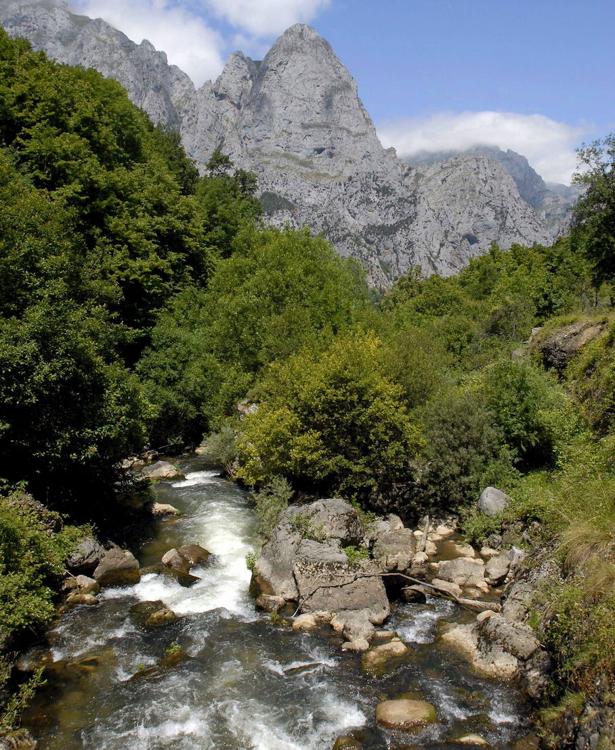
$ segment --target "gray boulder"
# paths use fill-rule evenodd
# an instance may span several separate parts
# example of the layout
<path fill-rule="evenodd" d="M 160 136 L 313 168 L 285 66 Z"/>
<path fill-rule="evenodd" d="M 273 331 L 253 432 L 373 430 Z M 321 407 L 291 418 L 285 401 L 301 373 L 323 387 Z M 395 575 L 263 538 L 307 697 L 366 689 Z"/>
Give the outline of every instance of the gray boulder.
<path fill-rule="evenodd" d="M 157 461 L 157 462 L 144 468 L 142 472 L 142 476 L 153 482 L 159 481 L 179 479 L 183 478 L 183 474 L 176 466 L 164 461 Z"/>
<path fill-rule="evenodd" d="M 497 643 L 506 651 L 522 661 L 527 661 L 540 647 L 540 643 L 536 637 L 532 628 L 525 624 L 509 622 L 503 615 L 493 612 L 485 612 L 478 625 L 480 636 L 484 638 L 491 643 Z"/>
<path fill-rule="evenodd" d="M 501 584 L 506 578 L 509 572 L 511 565 L 510 555 L 508 552 L 504 552 L 492 558 L 487 562 L 485 568 L 485 578 L 489 584 L 495 586 Z"/>
<path fill-rule="evenodd" d="M 483 513 L 489 516 L 496 516 L 503 512 L 510 502 L 510 497 L 497 488 L 491 487 L 487 487 L 481 494 L 478 504 L 479 510 Z"/>
<path fill-rule="evenodd" d="M 126 550 L 115 547 L 105 552 L 104 556 L 94 571 L 93 576 L 96 581 L 102 586 L 115 586 L 132 585 L 136 583 L 140 580 L 140 572 L 138 562 L 132 553 Z"/>
<path fill-rule="evenodd" d="M 484 577 L 485 565 L 483 561 L 479 559 L 462 557 L 456 559 L 444 561 L 438 564 L 438 578 L 456 584 L 461 587 L 467 587 L 472 586 L 479 587 L 484 584 Z"/>
<path fill-rule="evenodd" d="M 410 568 L 416 547 L 416 539 L 412 531 L 407 528 L 402 528 L 381 533 L 377 536 L 373 546 L 373 556 L 383 571 L 390 572 L 397 571 L 402 572 Z"/>
<path fill-rule="evenodd" d="M 263 547 L 254 569 L 254 582 L 259 593 L 274 596 L 282 596 L 288 601 L 297 601 L 299 594 L 294 569 L 300 547 L 302 547 L 301 557 L 307 559 L 313 556 L 314 562 L 327 562 L 336 561 L 341 564 L 347 564 L 347 559 L 342 550 L 342 546 L 356 546 L 362 540 L 362 526 L 355 510 L 348 502 L 338 499 L 325 499 L 303 506 L 291 506 L 282 512 L 270 537 Z M 318 542 L 310 536 L 327 542 L 318 547 Z"/>
<path fill-rule="evenodd" d="M 105 548 L 92 537 L 87 537 L 80 541 L 76 548 L 70 554 L 67 559 L 66 564 L 68 569 L 74 572 L 85 573 L 91 573 L 97 566 L 105 554 Z"/>

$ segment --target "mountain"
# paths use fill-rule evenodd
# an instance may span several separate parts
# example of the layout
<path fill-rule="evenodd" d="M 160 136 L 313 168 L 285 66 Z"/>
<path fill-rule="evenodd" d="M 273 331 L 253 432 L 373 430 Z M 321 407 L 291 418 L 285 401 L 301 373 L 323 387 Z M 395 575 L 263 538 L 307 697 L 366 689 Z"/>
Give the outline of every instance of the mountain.
<path fill-rule="evenodd" d="M 357 257 L 366 268 L 372 285 L 384 287 L 416 265 L 426 273 L 451 274 L 488 249 L 493 241 L 507 248 L 513 243 L 549 243 L 561 228 L 534 205 L 510 167 L 491 153 L 472 152 L 417 167 L 398 159 L 393 149 L 383 149 L 373 124 L 360 99 L 355 81 L 326 41 L 307 25 L 294 25 L 279 38 L 262 61 L 255 61 L 238 52 L 231 56 L 218 79 L 196 90 L 190 79 L 147 41 L 136 44 L 104 21 L 73 14 L 62 0 L 36 2 L 0 0 L 0 21 L 12 36 L 22 36 L 60 62 L 92 67 L 124 84 L 132 100 L 158 123 L 180 130 L 186 150 L 202 169 L 217 146 L 230 155 L 236 165 L 257 173 L 266 217 L 272 225 L 306 225 L 326 236 L 342 255 Z"/>
<path fill-rule="evenodd" d="M 575 185 L 570 186 L 556 183 L 546 183 L 531 166 L 526 157 L 511 150 L 504 150 L 497 147 L 484 145 L 461 151 L 421 152 L 405 159 L 407 163 L 419 169 L 442 163 L 462 155 L 480 155 L 499 162 L 512 178 L 523 200 L 535 209 L 538 215 L 546 225 L 556 235 L 565 231 L 569 225 L 572 208 L 583 190 Z"/>

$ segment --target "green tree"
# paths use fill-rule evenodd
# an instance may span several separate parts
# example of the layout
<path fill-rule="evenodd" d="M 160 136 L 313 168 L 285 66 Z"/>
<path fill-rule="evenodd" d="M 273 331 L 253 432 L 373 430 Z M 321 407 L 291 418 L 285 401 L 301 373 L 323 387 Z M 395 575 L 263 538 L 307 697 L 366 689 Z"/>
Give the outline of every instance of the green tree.
<path fill-rule="evenodd" d="M 258 389 L 259 407 L 241 421 L 237 445 L 240 459 L 237 475 L 249 485 L 261 484 L 278 475 L 287 476 L 295 485 L 319 492 L 339 492 L 373 507 L 384 508 L 409 491 L 413 479 L 411 460 L 420 441 L 418 430 L 403 404 L 402 390 L 383 375 L 381 367 L 381 342 L 373 333 L 350 332 L 336 338 L 328 349 L 318 355 L 308 349 L 273 367 Z"/>
<path fill-rule="evenodd" d="M 576 176 L 576 182 L 586 188 L 575 209 L 577 237 L 593 265 L 594 277 L 597 284 L 612 281 L 615 277 L 615 134 L 611 134 L 602 140 L 597 141 L 579 151 L 580 169 Z"/>

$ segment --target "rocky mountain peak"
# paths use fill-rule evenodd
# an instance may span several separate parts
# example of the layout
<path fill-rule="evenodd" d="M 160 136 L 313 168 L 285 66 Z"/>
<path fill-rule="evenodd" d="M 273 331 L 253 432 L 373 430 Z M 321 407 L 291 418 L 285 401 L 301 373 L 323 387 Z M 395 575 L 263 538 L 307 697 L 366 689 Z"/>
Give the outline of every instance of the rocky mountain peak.
<path fill-rule="evenodd" d="M 298 23 L 283 33 L 260 63 L 238 52 L 231 56 L 218 79 L 196 91 L 190 79 L 147 41 L 137 45 L 101 19 L 95 21 L 69 12 L 62 1 L 0 0 L 0 21 L 12 36 L 23 36 L 61 62 L 92 67 L 124 84 L 132 100 L 158 122 L 180 131 L 186 151 L 203 168 L 216 148 L 222 148 L 238 167 L 254 171 L 258 176 L 265 216 L 272 225 L 308 226 L 326 236 L 342 255 L 353 255 L 364 265 L 373 284 L 384 288 L 414 265 L 429 273 L 454 273 L 496 241 L 506 248 L 513 243 L 549 242 L 562 227 L 561 217 L 568 207 L 558 195 L 539 204 L 543 183 L 523 158 L 511 152 L 474 153 L 455 158 L 429 159 L 412 167 L 397 158 L 394 150 L 382 148 L 373 124 L 360 99 L 354 79 L 327 42 L 312 27 Z"/>

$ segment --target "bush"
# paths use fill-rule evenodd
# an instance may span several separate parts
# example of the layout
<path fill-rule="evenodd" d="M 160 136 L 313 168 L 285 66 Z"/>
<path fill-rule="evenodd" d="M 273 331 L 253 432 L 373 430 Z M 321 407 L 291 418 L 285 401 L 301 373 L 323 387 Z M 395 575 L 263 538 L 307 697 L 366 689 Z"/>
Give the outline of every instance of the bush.
<path fill-rule="evenodd" d="M 389 381 L 381 372 L 381 343 L 375 335 L 355 332 L 337 338 L 320 357 L 307 350 L 272 368 L 258 391 L 261 401 L 256 412 L 245 417 L 241 424 L 238 440 L 240 464 L 237 475 L 249 485 L 258 484 L 275 475 L 285 475 L 297 486 L 309 487 L 316 492 L 336 492 L 351 498 L 355 497 L 375 506 L 385 505 L 408 487 L 412 480 L 411 461 L 419 442 L 418 430 L 403 404 L 401 389 Z"/>
<path fill-rule="evenodd" d="M 503 434 L 506 443 L 521 468 L 554 467 L 560 454 L 581 427 L 570 400 L 552 376 L 525 361 L 499 362 L 489 368 L 484 379 L 484 389 L 488 407 Z"/>
<path fill-rule="evenodd" d="M 419 490 L 425 510 L 454 511 L 478 499 L 481 491 L 486 485 L 507 486 L 514 480 L 515 473 L 512 466 L 511 456 L 506 446 L 503 433 L 481 396 L 468 390 L 453 389 L 439 395 L 422 411 L 422 422 L 425 441 L 420 460 L 421 466 Z"/>
<path fill-rule="evenodd" d="M 25 495 L 16 493 L 11 496 L 0 498 L 0 609 L 3 615 L 0 625 L 0 643 L 6 643 L 8 639 L 27 630 L 37 630 L 48 623 L 54 614 L 55 584 L 64 571 L 64 561 L 79 539 L 85 534 L 87 530 L 69 526 L 63 527 L 59 515 L 48 512 Z"/>
<path fill-rule="evenodd" d="M 262 536 L 268 537 L 275 527 L 280 513 L 287 508 L 290 501 L 293 495 L 293 491 L 288 481 L 282 477 L 273 477 L 261 490 L 253 494 L 252 497 L 259 522 L 259 531 Z"/>

